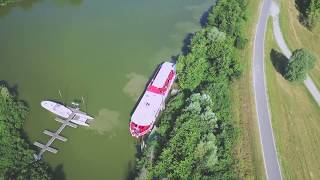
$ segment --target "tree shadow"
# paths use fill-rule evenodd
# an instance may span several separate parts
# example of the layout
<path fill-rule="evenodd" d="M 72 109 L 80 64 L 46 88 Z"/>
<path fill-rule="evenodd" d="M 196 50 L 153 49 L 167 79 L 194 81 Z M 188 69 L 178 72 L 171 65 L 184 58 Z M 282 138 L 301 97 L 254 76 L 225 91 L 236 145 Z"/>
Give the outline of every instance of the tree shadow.
<path fill-rule="evenodd" d="M 128 161 L 128 170 L 127 175 L 125 179 L 128 180 L 133 180 L 137 177 L 138 173 L 138 171 L 136 169 L 135 164 L 130 161 L 129 163 Z"/>
<path fill-rule="evenodd" d="M 194 33 L 188 33 L 184 39 L 183 41 L 183 45 L 181 49 L 183 55 L 188 55 L 186 54 L 190 53 L 191 49 L 190 48 L 191 41 L 194 35 Z"/>
<path fill-rule="evenodd" d="M 7 4 L 2 7 L 0 5 L 0 17 L 3 17 L 9 14 L 13 8 L 18 7 L 22 8 L 24 10 L 28 10 L 32 8 L 34 4 L 35 4 L 42 1 L 43 0 L 23 0 L 21 1 L 17 1 Z"/>
<path fill-rule="evenodd" d="M 285 73 L 285 70 L 289 62 L 289 59 L 286 57 L 281 53 L 274 49 L 272 49 L 270 54 L 270 58 L 274 67 L 278 73 L 279 72 L 283 77 Z"/>
<path fill-rule="evenodd" d="M 308 5 L 310 2 L 310 0 L 295 0 L 295 6 L 296 8 L 299 12 L 298 19 L 301 24 L 305 26 L 309 25 L 308 24 L 308 19 L 307 15 Z"/>
<path fill-rule="evenodd" d="M 0 80 L 0 86 L 3 86 L 7 88 L 9 92 L 13 97 L 18 98 L 19 94 L 18 93 L 18 85 L 16 84 L 10 86 L 8 82 L 4 80 Z"/>
<path fill-rule="evenodd" d="M 201 16 L 199 22 L 201 27 L 203 28 L 207 26 L 208 21 L 208 17 L 214 6 L 214 5 L 210 6 Z"/>
<path fill-rule="evenodd" d="M 0 7 L 0 18 L 5 16 L 9 14 L 14 8 L 19 7 L 24 10 L 27 11 L 27 10 L 31 10 L 34 5 L 40 2 L 43 2 L 43 0 L 17 0 Z M 83 2 L 83 0 L 54 0 L 55 4 L 62 7 L 68 5 L 75 6 L 73 7 L 80 6 Z"/>
<path fill-rule="evenodd" d="M 129 161 L 128 163 L 127 174 L 125 179 L 128 180 L 135 180 L 138 176 L 140 172 L 136 165 L 137 161 L 135 160 L 133 161 Z M 140 142 L 136 144 L 135 145 L 136 151 L 135 155 L 135 159 L 140 159 L 142 157 L 143 153 L 142 149 L 141 151 L 141 146 Z"/>
<path fill-rule="evenodd" d="M 64 170 L 63 171 L 63 166 L 64 165 L 60 164 L 54 168 L 53 173 L 53 180 L 66 180 L 66 176 Z"/>
<path fill-rule="evenodd" d="M 295 0 L 295 4 L 296 8 L 299 12 L 301 14 L 305 16 L 306 16 L 307 12 L 308 5 L 310 1 L 311 0 Z"/>

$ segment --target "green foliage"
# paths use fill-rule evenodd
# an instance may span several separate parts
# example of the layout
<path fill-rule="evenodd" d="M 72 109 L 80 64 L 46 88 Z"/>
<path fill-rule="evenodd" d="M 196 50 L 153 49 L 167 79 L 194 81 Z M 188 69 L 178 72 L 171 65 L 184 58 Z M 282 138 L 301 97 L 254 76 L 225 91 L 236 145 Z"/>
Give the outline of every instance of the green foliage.
<path fill-rule="evenodd" d="M 186 179 L 194 174 L 195 170 L 193 167 L 198 166 L 199 169 L 201 167 L 197 165 L 199 162 L 203 163 L 203 169 L 215 163 L 212 159 L 207 159 L 216 155 L 215 138 L 211 131 L 216 125 L 217 119 L 211 108 L 213 104 L 209 95 L 196 93 L 187 99 L 187 104 L 183 110 L 183 113 L 177 118 L 174 129 L 170 134 L 170 140 L 162 151 L 159 159 L 154 166 L 148 169 L 148 176 L 150 179 L 155 178 L 167 177 L 171 179 L 175 179 L 179 178 Z M 196 150 L 198 150 L 197 156 L 193 155 Z M 207 140 L 206 138 L 211 141 L 200 141 L 203 140 Z M 209 144 L 214 146 L 209 148 Z M 203 153 L 203 156 L 199 156 Z"/>
<path fill-rule="evenodd" d="M 244 0 L 219 0 L 210 13 L 208 17 L 208 27 L 216 27 L 221 31 L 226 33 L 233 38 L 235 44 L 237 48 L 244 48 L 247 41 L 247 40 L 244 34 L 245 29 L 244 24 L 247 18 L 246 15 L 246 10 L 247 2 Z"/>
<path fill-rule="evenodd" d="M 315 57 L 312 53 L 305 49 L 298 49 L 294 51 L 286 68 L 285 73 L 285 78 L 289 80 L 289 81 L 300 82 L 306 79 L 306 76 L 309 70 L 310 71 L 314 66 L 315 61 Z"/>
<path fill-rule="evenodd" d="M 3 6 L 8 5 L 6 4 L 17 2 L 17 0 L 0 0 L 0 7 Z"/>
<path fill-rule="evenodd" d="M 176 64 L 178 79 L 178 84 L 180 88 L 179 94 L 170 99 L 159 121 L 158 128 L 155 134 L 157 138 L 152 137 L 152 142 L 147 141 L 147 146 L 138 162 L 138 171 L 145 169 L 147 173 L 147 179 L 160 179 L 164 178 L 173 179 L 237 179 L 233 169 L 234 161 L 233 152 L 233 148 L 238 132 L 233 125 L 230 106 L 229 82 L 241 74 L 241 67 L 238 60 L 237 48 L 243 48 L 247 40 L 244 36 L 244 29 L 243 25 L 246 18 L 245 14 L 246 8 L 246 1 L 240 0 L 219 0 L 208 17 L 208 25 L 203 29 L 195 33 L 192 38 L 189 46 L 189 50 L 187 54 L 179 56 Z"/>
<path fill-rule="evenodd" d="M 30 149 L 29 145 L 26 140 L 22 138 L 23 124 L 26 118 L 28 113 L 28 109 L 25 104 L 20 101 L 16 101 L 10 94 L 7 88 L 3 87 L 0 87 L 0 154 L 0 178 L 11 179 L 50 179 L 51 175 L 48 170 L 48 166 L 42 162 L 37 162 L 32 164 L 34 151 Z"/>
<path fill-rule="evenodd" d="M 225 33 L 219 31 L 217 28 L 213 27 L 214 28 L 207 28 L 196 32 L 191 41 L 190 47 L 190 53 L 186 55 L 179 56 L 177 63 L 177 72 L 179 79 L 179 85 L 184 89 L 194 90 L 196 88 L 204 81 L 209 81 L 218 76 L 225 76 L 230 78 L 230 79 L 239 75 L 241 70 L 240 65 L 236 56 L 235 55 L 233 44 L 231 39 L 227 37 Z"/>
<path fill-rule="evenodd" d="M 317 24 L 318 22 L 319 24 L 320 18 L 320 0 L 309 0 L 307 9 L 306 13 L 307 17 L 307 26 L 311 29 L 315 28 Z"/>
<path fill-rule="evenodd" d="M 186 56 L 179 56 L 178 61 L 182 63 L 177 63 L 177 72 L 179 75 L 179 82 L 180 86 L 184 89 L 188 89 L 193 90 L 205 79 L 207 74 L 206 70 L 207 70 L 209 65 L 205 58 L 204 57 L 200 57 L 198 58 L 194 56 L 190 54 Z"/>

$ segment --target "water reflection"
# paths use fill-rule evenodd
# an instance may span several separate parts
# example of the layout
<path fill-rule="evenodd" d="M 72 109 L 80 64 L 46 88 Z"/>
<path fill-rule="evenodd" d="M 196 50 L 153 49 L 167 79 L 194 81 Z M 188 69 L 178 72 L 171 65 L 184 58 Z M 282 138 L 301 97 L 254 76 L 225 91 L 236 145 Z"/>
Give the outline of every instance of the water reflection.
<path fill-rule="evenodd" d="M 11 3 L 7 5 L 0 7 L 0 17 L 3 17 L 9 14 L 13 9 L 17 7 L 22 9 L 26 11 L 31 9 L 34 5 L 40 2 L 45 2 L 42 0 L 23 0 L 13 3 Z M 70 5 L 74 6 L 78 6 L 82 4 L 83 2 L 83 0 L 53 0 L 53 2 L 55 5 L 62 6 Z"/>
<path fill-rule="evenodd" d="M 54 0 L 55 4 L 62 6 L 69 5 L 78 6 L 82 4 L 83 2 L 83 0 Z"/>
<path fill-rule="evenodd" d="M 88 127 L 89 130 L 93 130 L 99 134 L 102 135 L 107 135 L 111 138 L 115 136 L 116 135 L 115 132 L 117 131 L 113 130 L 118 127 L 119 127 L 119 121 L 120 113 L 116 111 L 110 110 L 106 108 L 102 108 L 104 109 L 99 110 L 98 115 L 96 115 L 90 124 L 90 127 Z"/>

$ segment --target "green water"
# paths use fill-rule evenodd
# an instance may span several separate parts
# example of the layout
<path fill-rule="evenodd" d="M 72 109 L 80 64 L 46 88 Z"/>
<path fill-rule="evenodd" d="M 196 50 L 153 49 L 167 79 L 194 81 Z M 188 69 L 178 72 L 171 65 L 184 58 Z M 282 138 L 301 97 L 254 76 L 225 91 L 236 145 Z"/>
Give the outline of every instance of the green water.
<path fill-rule="evenodd" d="M 4 80 L 17 89 L 20 98 L 26 101 L 31 108 L 31 112 L 25 124 L 25 129 L 31 141 L 45 142 L 50 138 L 41 132 L 46 129 L 55 131 L 60 124 L 53 120 L 54 116 L 40 107 L 40 101 L 45 99 L 56 100 L 68 103 L 75 99 L 83 99 L 82 108 L 96 118 L 89 128 L 80 127 L 76 129 L 68 127 L 61 134 L 69 139 L 66 143 L 54 141 L 53 147 L 59 150 L 58 154 L 45 153 L 44 157 L 54 168 L 58 167 L 64 171 L 59 176 L 75 180 L 86 179 L 125 179 L 130 169 L 134 164 L 135 144 L 136 140 L 129 135 L 128 124 L 130 113 L 138 97 L 142 92 L 147 80 L 155 68 L 157 64 L 179 53 L 186 35 L 200 28 L 199 21 L 202 14 L 211 5 L 212 1 L 206 0 L 78 0 L 33 0 L 5 8 L 0 9 L 0 80 Z"/>

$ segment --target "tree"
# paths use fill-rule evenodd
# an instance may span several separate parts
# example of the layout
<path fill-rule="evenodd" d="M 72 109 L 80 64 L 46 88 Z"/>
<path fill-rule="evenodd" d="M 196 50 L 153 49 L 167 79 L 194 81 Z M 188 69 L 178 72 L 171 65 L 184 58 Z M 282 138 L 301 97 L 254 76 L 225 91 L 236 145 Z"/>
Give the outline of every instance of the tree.
<path fill-rule="evenodd" d="M 222 75 L 227 77 L 231 79 L 239 75 L 241 71 L 240 64 L 237 59 L 235 53 L 233 45 L 232 39 L 228 37 L 225 33 L 218 30 L 217 28 L 213 27 L 206 30 L 206 36 L 208 40 L 207 47 L 208 48 L 207 53 L 207 58 L 211 65 L 210 70 L 210 74 L 209 78 L 215 75 L 215 77 Z"/>
<path fill-rule="evenodd" d="M 294 51 L 289 61 L 288 65 L 285 70 L 285 78 L 290 81 L 295 82 L 300 82 L 306 79 L 306 76 L 309 70 L 310 71 L 314 66 L 315 60 L 315 56 L 309 51 L 306 49 L 298 49 Z"/>
<path fill-rule="evenodd" d="M 320 17 L 320 0 L 309 0 L 309 3 L 306 11 L 307 17 L 307 25 L 311 30 L 314 29 L 319 21 Z"/>
<path fill-rule="evenodd" d="M 193 90 L 207 77 L 207 70 L 209 67 L 209 63 L 207 60 L 206 54 L 207 50 L 207 39 L 205 35 L 205 31 L 203 29 L 202 31 L 196 32 L 192 38 L 191 40 L 191 44 L 189 45 L 190 53 L 186 55 L 180 55 L 178 59 L 176 67 L 178 76 L 179 78 L 179 84 L 182 89 L 186 89 Z"/>
<path fill-rule="evenodd" d="M 244 48 L 248 40 L 246 39 L 244 31 L 245 31 L 245 27 L 244 25 L 247 18 L 246 9 L 247 5 L 247 1 L 245 0 L 220 0 L 212 10 L 209 14 L 208 19 L 208 27 L 216 27 L 221 31 L 232 37 L 235 46 L 240 49 Z"/>
<path fill-rule="evenodd" d="M 232 39 L 227 36 L 226 33 L 220 31 L 214 27 L 212 28 L 208 28 L 198 31 L 192 38 L 190 46 L 189 44 L 190 51 L 187 55 L 183 55 L 179 56 L 177 63 L 177 72 L 179 80 L 179 84 L 182 89 L 187 89 L 192 91 L 198 87 L 201 83 L 210 81 L 216 77 L 222 75 L 227 77 L 231 79 L 239 75 L 241 71 L 240 65 L 236 57 L 235 52 L 233 45 Z"/>
<path fill-rule="evenodd" d="M 212 110 L 213 103 L 209 95 L 205 94 L 196 93 L 191 95 L 191 97 L 187 99 L 186 107 L 183 109 L 183 113 L 177 118 L 174 129 L 172 131 L 170 140 L 161 153 L 159 158 L 152 167 L 149 167 L 148 179 L 161 178 L 166 177 L 170 179 L 185 179 L 192 178 L 195 174 L 205 176 L 204 170 L 210 168 L 216 164 L 218 160 L 217 157 L 217 149 L 215 146 L 216 142 L 215 139 L 215 135 L 211 132 L 212 128 L 216 127 L 217 119 L 215 114 Z M 202 163 L 201 168 L 197 169 L 193 168 L 200 162 Z"/>
<path fill-rule="evenodd" d="M 0 87 L 0 163 L 0 179 L 45 179 L 52 179 L 52 173 L 49 166 L 45 163 L 41 161 L 37 162 L 33 162 L 34 160 L 33 155 L 35 152 L 31 149 L 29 144 L 22 136 L 23 124 L 27 116 L 29 110 L 25 104 L 18 100 L 17 100 L 11 95 L 6 87 Z"/>

